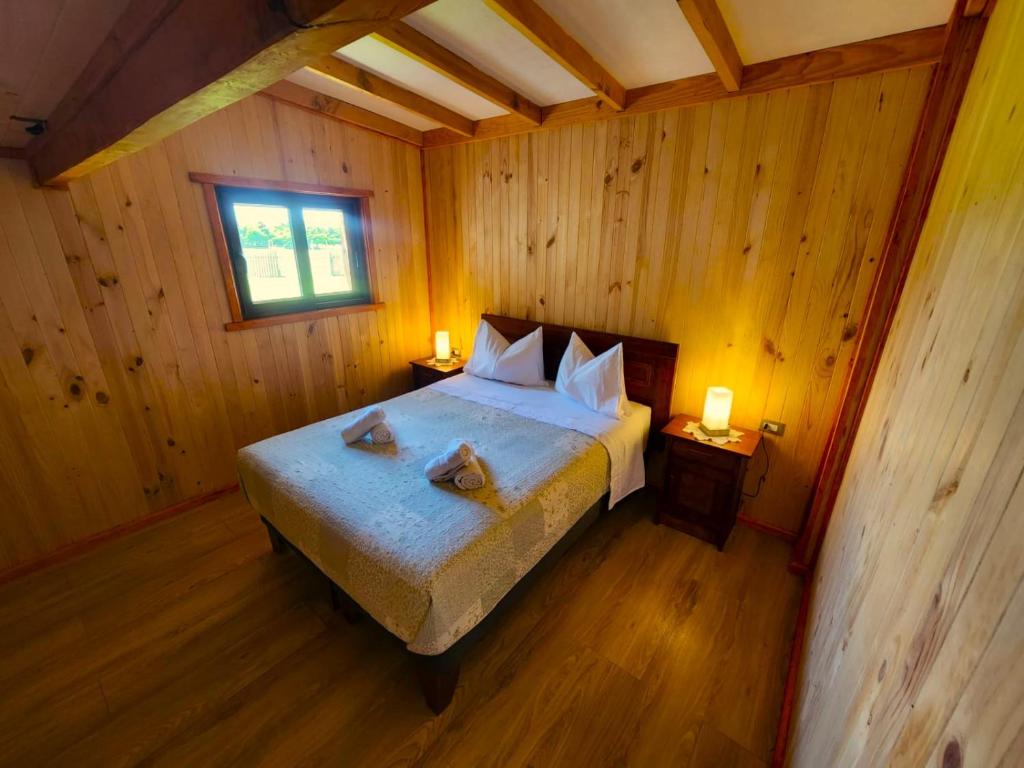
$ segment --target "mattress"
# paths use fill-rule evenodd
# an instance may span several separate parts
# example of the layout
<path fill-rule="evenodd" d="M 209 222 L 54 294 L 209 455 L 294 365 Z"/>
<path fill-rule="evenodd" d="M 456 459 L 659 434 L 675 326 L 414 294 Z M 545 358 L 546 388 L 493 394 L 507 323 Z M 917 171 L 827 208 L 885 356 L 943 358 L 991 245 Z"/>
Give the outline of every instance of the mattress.
<path fill-rule="evenodd" d="M 381 403 L 396 435 L 396 443 L 379 447 L 363 441 L 346 447 L 339 435 L 344 414 L 243 448 L 238 455 L 239 480 L 252 506 L 383 626 L 405 642 L 412 652 L 430 655 L 442 653 L 475 626 L 609 488 L 611 465 L 608 451 L 598 439 L 587 434 L 428 387 Z M 424 464 L 455 436 L 473 443 L 489 482 L 480 490 L 463 492 L 450 483 L 429 483 L 423 473 Z"/>

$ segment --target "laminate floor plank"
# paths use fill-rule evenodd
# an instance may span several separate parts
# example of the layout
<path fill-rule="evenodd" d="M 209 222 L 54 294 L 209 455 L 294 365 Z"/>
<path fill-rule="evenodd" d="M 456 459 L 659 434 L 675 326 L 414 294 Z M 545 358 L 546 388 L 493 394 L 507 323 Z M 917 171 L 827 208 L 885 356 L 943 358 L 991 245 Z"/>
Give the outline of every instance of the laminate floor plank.
<path fill-rule="evenodd" d="M 763 768 L 768 764 L 750 753 L 721 733 L 709 724 L 705 724 L 701 729 L 696 743 L 695 752 L 688 768 Z"/>
<path fill-rule="evenodd" d="M 7 585 L 0 593 L 0 604 L 5 608 L 0 617 L 0 654 L 13 645 L 22 645 L 38 634 L 44 633 L 65 616 L 60 608 L 72 603 L 80 614 L 95 603 L 108 603 L 127 588 L 145 588 L 146 582 L 169 577 L 180 578 L 198 556 L 237 538 L 238 534 L 227 528 L 222 518 L 244 513 L 244 505 L 236 501 L 229 507 L 216 501 L 211 503 L 213 510 L 208 516 L 186 515 L 178 519 L 167 521 L 119 540 L 116 568 L 111 568 L 105 555 L 109 550 L 103 546 L 77 559 L 31 576 L 30 579 L 45 579 L 46 588 L 18 591 L 16 582 Z M 188 547 L 167 547 L 167 537 L 162 531 L 173 524 L 174 540 L 187 540 Z"/>
<path fill-rule="evenodd" d="M 17 714 L 46 704 L 48 700 L 62 695 L 64 689 L 91 675 L 101 674 L 154 653 L 162 653 L 198 634 L 209 632 L 227 612 L 233 611 L 252 596 L 258 595 L 295 574 L 298 563 L 282 563 L 263 556 L 243 567 L 228 571 L 220 578 L 200 586 L 182 599 L 146 616 L 116 635 L 95 637 L 78 644 L 72 652 L 41 658 L 35 664 L 5 680 L 5 698 L 0 699 L 0 726 L 17 724 Z M 297 603 L 303 594 L 297 590 L 293 597 Z"/>
<path fill-rule="evenodd" d="M 295 554 L 273 555 L 258 517 L 237 492 L 138 533 L 104 543 L 83 557 L 0 587 L 0 721 L 0 765 L 128 765 L 560 766 L 763 766 L 776 728 L 800 585 L 786 570 L 788 546 L 751 530 L 736 528 L 724 552 L 651 521 L 653 495 L 636 496 L 605 515 L 494 624 L 467 656 L 452 705 L 436 718 L 423 704 L 411 663 L 400 644 L 372 621 L 349 624 L 330 608 L 326 581 Z"/>
<path fill-rule="evenodd" d="M 254 633 L 223 653 L 212 657 L 141 702 L 119 714 L 60 755 L 58 761 L 67 765 L 116 767 L 151 762 L 161 748 L 170 748 L 178 735 L 203 719 L 222 717 L 224 703 L 271 667 L 284 662 L 311 639 L 324 631 L 324 625 L 306 605 L 300 605 L 282 613 L 271 622 L 264 632 Z"/>

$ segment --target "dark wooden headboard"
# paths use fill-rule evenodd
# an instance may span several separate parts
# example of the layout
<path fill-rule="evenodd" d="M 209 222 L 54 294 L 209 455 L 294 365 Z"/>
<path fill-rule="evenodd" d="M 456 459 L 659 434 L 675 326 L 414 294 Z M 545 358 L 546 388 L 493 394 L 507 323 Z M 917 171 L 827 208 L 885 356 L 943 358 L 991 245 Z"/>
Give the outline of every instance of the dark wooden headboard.
<path fill-rule="evenodd" d="M 654 435 L 669 421 L 675 370 L 679 346 L 673 343 L 612 334 L 484 313 L 481 317 L 512 343 L 543 326 L 543 350 L 546 379 L 554 380 L 562 357 L 574 330 L 594 354 L 599 354 L 621 342 L 623 346 L 625 383 L 629 399 L 652 408 L 651 430 Z"/>

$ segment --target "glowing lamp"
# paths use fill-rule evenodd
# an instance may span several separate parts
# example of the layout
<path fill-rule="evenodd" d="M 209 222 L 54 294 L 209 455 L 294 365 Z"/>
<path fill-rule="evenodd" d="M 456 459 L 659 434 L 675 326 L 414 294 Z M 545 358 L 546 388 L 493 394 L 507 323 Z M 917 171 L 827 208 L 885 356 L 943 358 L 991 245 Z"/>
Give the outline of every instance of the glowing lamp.
<path fill-rule="evenodd" d="M 725 387 L 708 387 L 700 427 L 708 436 L 729 436 L 729 421 L 733 396 L 732 391 Z"/>
<path fill-rule="evenodd" d="M 451 360 L 450 335 L 448 331 L 441 331 L 435 332 L 435 363 L 449 363 Z"/>

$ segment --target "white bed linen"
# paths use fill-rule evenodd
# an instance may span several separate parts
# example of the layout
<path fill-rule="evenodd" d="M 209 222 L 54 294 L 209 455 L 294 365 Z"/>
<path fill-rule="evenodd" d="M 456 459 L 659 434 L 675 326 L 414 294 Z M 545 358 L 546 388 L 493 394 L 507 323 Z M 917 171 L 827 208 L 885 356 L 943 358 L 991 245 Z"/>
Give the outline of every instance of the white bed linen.
<path fill-rule="evenodd" d="M 610 485 L 609 508 L 634 491 L 645 486 L 644 452 L 650 427 L 651 409 L 647 406 L 630 401 L 625 418 L 620 420 L 596 412 L 556 391 L 551 381 L 542 386 L 526 387 L 460 374 L 429 386 L 446 394 L 510 412 L 519 416 L 583 433 L 598 440 L 608 452 L 610 463 Z"/>
<path fill-rule="evenodd" d="M 609 464 L 608 451 L 592 436 L 425 388 L 380 403 L 395 432 L 396 442 L 381 447 L 361 440 L 346 446 L 339 437 L 340 427 L 352 414 L 338 416 L 260 441 L 238 451 L 239 481 L 252 506 L 322 571 L 413 652 L 430 655 L 442 653 L 478 623 L 608 490 Z M 489 482 L 478 490 L 461 491 L 451 483 L 431 483 L 424 475 L 423 466 L 453 437 L 463 438 L 477 448 Z"/>

